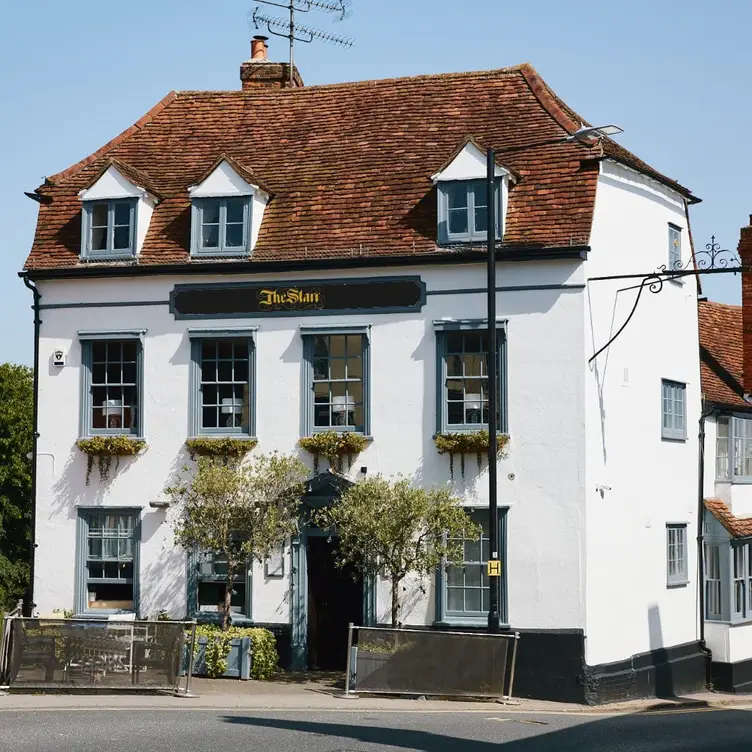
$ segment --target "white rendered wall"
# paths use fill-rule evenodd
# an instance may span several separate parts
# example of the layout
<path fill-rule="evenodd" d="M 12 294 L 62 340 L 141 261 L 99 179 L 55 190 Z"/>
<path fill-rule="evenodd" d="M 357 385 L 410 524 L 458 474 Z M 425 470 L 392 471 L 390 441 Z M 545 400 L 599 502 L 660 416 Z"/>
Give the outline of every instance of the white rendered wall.
<path fill-rule="evenodd" d="M 717 662 L 727 663 L 731 662 L 731 654 L 729 634 L 730 626 L 725 623 L 706 621 L 705 626 L 705 638 L 707 647 L 712 651 L 712 661 Z"/>
<path fill-rule="evenodd" d="M 619 661 L 634 654 L 697 640 L 697 576 L 696 545 L 698 430 L 700 399 L 696 285 L 690 277 L 681 284 L 666 282 L 658 295 L 645 290 L 633 318 L 618 339 L 586 369 L 588 449 L 586 483 L 587 536 L 586 658 L 590 665 Z M 668 263 L 668 222 L 682 227 L 682 258 L 689 259 L 689 241 L 683 204 L 679 196 L 647 178 L 614 163 L 605 162 L 599 178 L 590 252 L 585 271 L 588 277 L 649 273 Z M 586 360 L 615 334 L 632 310 L 638 290 L 616 291 L 640 283 L 640 278 L 589 282 L 586 306 Z M 661 439 L 661 378 L 687 383 L 687 440 L 681 443 Z M 687 522 L 688 586 L 666 588 L 666 522 Z"/>
<path fill-rule="evenodd" d="M 189 327 L 257 324 L 257 452 L 295 452 L 300 428 L 301 326 L 371 323 L 372 443 L 354 464 L 353 473 L 365 465 L 370 473 L 405 474 L 426 485 L 450 482 L 448 459 L 437 454 L 432 438 L 435 432 L 435 336 L 432 320 L 442 318 L 486 318 L 484 293 L 430 295 L 421 313 L 188 321 L 176 321 L 165 305 L 97 308 L 62 308 L 43 312 L 40 352 L 40 416 L 36 599 L 41 613 L 73 606 L 76 505 L 131 505 L 143 507 L 141 610 L 146 614 L 163 608 L 175 616 L 185 614 L 185 555 L 172 549 L 170 527 L 164 512 L 148 509 L 149 501 L 163 497 L 163 489 L 186 459 L 183 445 L 188 429 Z M 499 470 L 499 505 L 508 505 L 508 575 L 510 623 L 517 628 L 584 628 L 583 508 L 585 469 L 583 335 L 583 292 L 577 287 L 568 289 L 504 291 L 497 294 L 498 316 L 508 319 L 508 406 L 511 447 Z M 123 460 L 121 469 L 106 486 L 99 482 L 95 468 L 90 487 L 85 487 L 85 459 L 78 451 L 81 348 L 75 335 L 79 329 L 145 329 L 145 432 L 149 447 L 141 457 Z M 136 300 L 165 303 L 175 282 L 228 281 L 228 277 L 152 278 L 41 282 L 42 305 Z M 499 265 L 500 286 L 580 284 L 582 267 L 572 262 Z M 260 564 L 253 571 L 253 615 L 257 621 L 289 621 L 289 555 L 284 579 L 265 579 Z M 368 276 L 421 273 L 429 291 L 485 287 L 485 267 L 369 270 Z M 487 504 L 487 472 L 478 480 L 474 457 L 468 459 L 465 483 L 456 472 L 455 487 L 469 503 Z M 431 623 L 434 619 L 433 586 L 426 582 L 426 596 L 409 589 L 404 616 L 408 623 Z M 377 594 L 379 617 L 387 618 L 390 589 L 382 581 Z M 257 281 L 331 277 L 331 273 L 247 277 Z M 68 352 L 66 367 L 51 366 L 51 351 L 60 347 Z"/>

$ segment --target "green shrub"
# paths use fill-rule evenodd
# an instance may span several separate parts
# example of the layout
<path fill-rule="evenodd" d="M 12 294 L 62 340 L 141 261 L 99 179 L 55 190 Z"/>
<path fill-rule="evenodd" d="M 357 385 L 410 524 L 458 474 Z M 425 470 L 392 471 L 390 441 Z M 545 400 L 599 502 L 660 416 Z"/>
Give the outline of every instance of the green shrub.
<path fill-rule="evenodd" d="M 201 437 L 186 440 L 186 446 L 192 459 L 196 456 L 206 456 L 240 460 L 257 445 L 257 439 L 244 439 L 229 437 Z"/>
<path fill-rule="evenodd" d="M 249 627 L 231 627 L 225 632 L 217 625 L 198 625 L 196 632 L 197 641 L 194 653 L 195 660 L 198 647 L 198 638 L 206 638 L 205 655 L 205 661 L 208 675 L 212 678 L 221 677 L 228 669 L 227 658 L 231 649 L 230 643 L 233 639 L 250 638 L 252 643 L 251 678 L 261 680 L 269 679 L 277 669 L 279 657 L 276 648 L 276 641 L 272 632 L 265 628 Z"/>

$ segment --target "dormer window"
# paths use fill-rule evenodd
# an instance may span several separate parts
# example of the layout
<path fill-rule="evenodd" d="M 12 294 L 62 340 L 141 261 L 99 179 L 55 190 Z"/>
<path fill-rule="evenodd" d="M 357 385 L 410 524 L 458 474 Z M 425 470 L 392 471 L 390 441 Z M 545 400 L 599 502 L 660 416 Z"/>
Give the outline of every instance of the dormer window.
<path fill-rule="evenodd" d="M 219 198 L 197 199 L 194 203 L 197 228 L 196 253 L 225 255 L 249 253 L 249 222 L 251 210 L 251 197 L 234 197 L 232 198 Z"/>
<path fill-rule="evenodd" d="M 431 179 L 437 185 L 438 203 L 438 227 L 437 238 L 439 243 L 483 242 L 487 239 L 488 223 L 488 200 L 486 154 L 472 138 L 467 137 L 451 158 Z M 503 236 L 509 184 L 516 178 L 510 170 L 497 163 L 495 169 L 494 213 L 495 219 L 495 237 L 500 240 Z"/>
<path fill-rule="evenodd" d="M 88 201 L 84 203 L 84 231 L 85 255 L 89 257 L 100 256 L 106 257 L 134 255 L 136 199 L 120 199 L 108 201 Z"/>
<path fill-rule="evenodd" d="M 141 250 L 152 213 L 160 198 L 148 178 L 133 168 L 117 160 L 108 161 L 95 179 L 78 195 L 82 202 L 82 223 L 81 258 L 90 261 L 120 260 L 136 257 Z"/>
<path fill-rule="evenodd" d="M 193 256 L 220 257 L 249 256 L 258 237 L 264 209 L 270 197 L 268 192 L 261 188 L 251 171 L 243 167 L 230 157 L 225 156 L 220 158 L 205 174 L 198 184 L 189 188 L 189 194 L 192 200 L 191 252 Z"/>
<path fill-rule="evenodd" d="M 482 180 L 469 180 L 467 181 L 444 181 L 439 183 L 440 202 L 439 212 L 440 242 L 450 242 L 484 241 L 487 237 L 488 219 L 487 181 Z M 496 181 L 496 209 L 495 213 L 496 223 L 496 238 L 501 239 L 500 228 L 500 181 Z"/>

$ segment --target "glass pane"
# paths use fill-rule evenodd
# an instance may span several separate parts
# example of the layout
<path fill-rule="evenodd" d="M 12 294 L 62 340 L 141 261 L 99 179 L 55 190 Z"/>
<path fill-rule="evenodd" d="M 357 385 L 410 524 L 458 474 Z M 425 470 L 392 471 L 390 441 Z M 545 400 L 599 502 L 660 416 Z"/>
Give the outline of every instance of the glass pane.
<path fill-rule="evenodd" d="M 476 354 L 465 354 L 464 359 L 465 376 L 481 376 L 482 374 L 481 362 L 486 359 L 482 355 Z"/>
<path fill-rule="evenodd" d="M 465 591 L 465 610 L 473 612 L 481 612 L 481 589 L 470 589 Z"/>
<path fill-rule="evenodd" d="M 225 246 L 229 248 L 238 248 L 243 246 L 243 224 L 230 224 L 226 226 L 225 241 Z"/>
<path fill-rule="evenodd" d="M 207 201 L 203 203 L 202 210 L 202 224 L 219 224 L 220 210 L 220 203 L 219 199 L 214 201 Z"/>
<path fill-rule="evenodd" d="M 466 541 L 464 545 L 465 551 L 465 561 L 470 562 L 479 562 L 481 553 L 480 541 Z"/>
<path fill-rule="evenodd" d="M 344 335 L 336 335 L 330 337 L 330 355 L 334 357 L 344 357 L 347 353 L 347 337 Z"/>
<path fill-rule="evenodd" d="M 314 403 L 328 403 L 330 395 L 329 394 L 329 387 L 328 383 L 316 383 L 314 386 Z"/>
<path fill-rule="evenodd" d="M 454 401 L 460 401 L 464 399 L 464 382 L 461 380 L 447 380 L 447 399 Z"/>
<path fill-rule="evenodd" d="M 121 227 L 115 227 L 114 232 L 114 240 L 113 247 L 117 250 L 122 250 L 130 248 L 130 226 L 123 226 Z"/>
<path fill-rule="evenodd" d="M 467 184 L 463 182 L 447 182 L 444 187 L 447 197 L 447 205 L 450 210 L 460 208 L 467 209 L 468 203 L 468 195 Z"/>
<path fill-rule="evenodd" d="M 450 586 L 463 586 L 464 582 L 463 568 L 456 566 L 448 566 L 446 570 L 447 574 L 447 584 Z"/>
<path fill-rule="evenodd" d="M 104 566 L 104 577 L 107 579 L 117 579 L 119 570 L 117 561 L 105 561 Z"/>
<path fill-rule="evenodd" d="M 351 355 L 347 361 L 347 378 L 352 379 L 362 379 L 362 357 L 354 357 Z"/>
<path fill-rule="evenodd" d="M 204 407 L 202 411 L 202 428 L 215 428 L 219 427 L 218 422 L 218 410 L 214 407 Z"/>
<path fill-rule="evenodd" d="M 481 572 L 482 568 L 481 565 L 467 565 L 465 571 L 465 582 L 466 586 L 481 587 Z"/>
<path fill-rule="evenodd" d="M 315 336 L 313 342 L 313 353 L 315 358 L 327 358 L 329 355 L 329 338 L 326 336 Z"/>
<path fill-rule="evenodd" d="M 107 227 L 108 221 L 108 204 L 105 202 L 101 203 L 96 203 L 92 205 L 91 219 L 92 227 Z"/>
<path fill-rule="evenodd" d="M 450 210 L 448 217 L 448 230 L 450 234 L 468 234 L 468 217 L 467 210 L 462 210 Z"/>
<path fill-rule="evenodd" d="M 346 376 L 346 361 L 343 359 L 332 359 L 330 362 L 330 379 L 343 380 Z"/>
<path fill-rule="evenodd" d="M 487 208 L 479 208 L 476 206 L 474 213 L 474 220 L 475 224 L 474 229 L 474 233 L 478 234 L 487 232 L 488 215 Z"/>
<path fill-rule="evenodd" d="M 232 362 L 228 360 L 229 361 L 219 361 L 217 371 L 217 380 L 220 382 L 231 382 L 233 377 Z"/>
<path fill-rule="evenodd" d="M 447 410 L 447 419 L 449 424 L 455 424 L 459 425 L 463 423 L 464 416 L 463 403 L 459 402 L 449 402 Z"/>
<path fill-rule="evenodd" d="M 464 346 L 464 352 L 477 353 L 481 352 L 481 332 L 467 332 L 463 334 Z"/>
<path fill-rule="evenodd" d="M 447 588 L 447 611 L 461 612 L 464 611 L 464 593 L 463 589 Z"/>
<path fill-rule="evenodd" d="M 322 358 L 316 358 L 313 363 L 314 375 L 314 379 L 327 379 L 329 376 L 328 367 L 329 369 L 329 363 L 328 359 Z"/>
<path fill-rule="evenodd" d="M 88 542 L 89 544 L 89 557 L 94 558 L 101 558 L 102 552 L 102 543 L 101 539 L 95 539 L 90 538 Z"/>
<path fill-rule="evenodd" d="M 220 404 L 218 402 L 218 387 L 213 385 L 204 385 L 202 388 L 202 403 L 207 406 Z"/>
<path fill-rule="evenodd" d="M 243 223 L 244 215 L 244 206 L 247 200 L 243 198 L 236 198 L 232 199 L 226 199 L 226 223 Z"/>
<path fill-rule="evenodd" d="M 315 405 L 314 410 L 314 425 L 318 427 L 327 427 L 331 425 L 330 420 L 329 405 Z"/>
<path fill-rule="evenodd" d="M 363 402 L 363 387 L 362 382 L 349 382 L 347 386 L 347 393 L 349 398 L 348 402 L 351 404 L 359 404 Z"/>
<path fill-rule="evenodd" d="M 89 562 L 88 567 L 88 579 L 102 579 L 104 575 L 104 568 L 102 563 Z"/>
<path fill-rule="evenodd" d="M 92 228 L 91 250 L 106 250 L 107 246 L 107 228 L 96 228 Z"/>
<path fill-rule="evenodd" d="M 447 376 L 463 376 L 463 361 L 461 356 L 457 355 L 449 355 L 447 358 Z"/>
<path fill-rule="evenodd" d="M 204 225 L 202 229 L 202 247 L 207 248 L 217 248 L 219 244 L 219 225 Z"/>
<path fill-rule="evenodd" d="M 131 207 L 129 202 L 116 202 L 114 205 L 114 225 L 124 225 L 128 226 L 130 223 Z"/>

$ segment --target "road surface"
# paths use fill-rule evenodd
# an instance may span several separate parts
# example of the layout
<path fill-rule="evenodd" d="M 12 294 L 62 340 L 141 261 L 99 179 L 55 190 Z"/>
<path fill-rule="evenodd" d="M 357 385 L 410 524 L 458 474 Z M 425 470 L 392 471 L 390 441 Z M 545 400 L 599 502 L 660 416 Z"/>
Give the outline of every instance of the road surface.
<path fill-rule="evenodd" d="M 586 714 L 535 714 L 481 711 L 477 712 L 363 711 L 223 711 L 186 708 L 176 709 L 50 710 L 0 711 L 0 750 L 31 752 L 102 752 L 252 752 L 259 750 L 274 752 L 499 752 L 657 752 L 752 752 L 752 709 L 684 711 L 609 716 Z"/>

